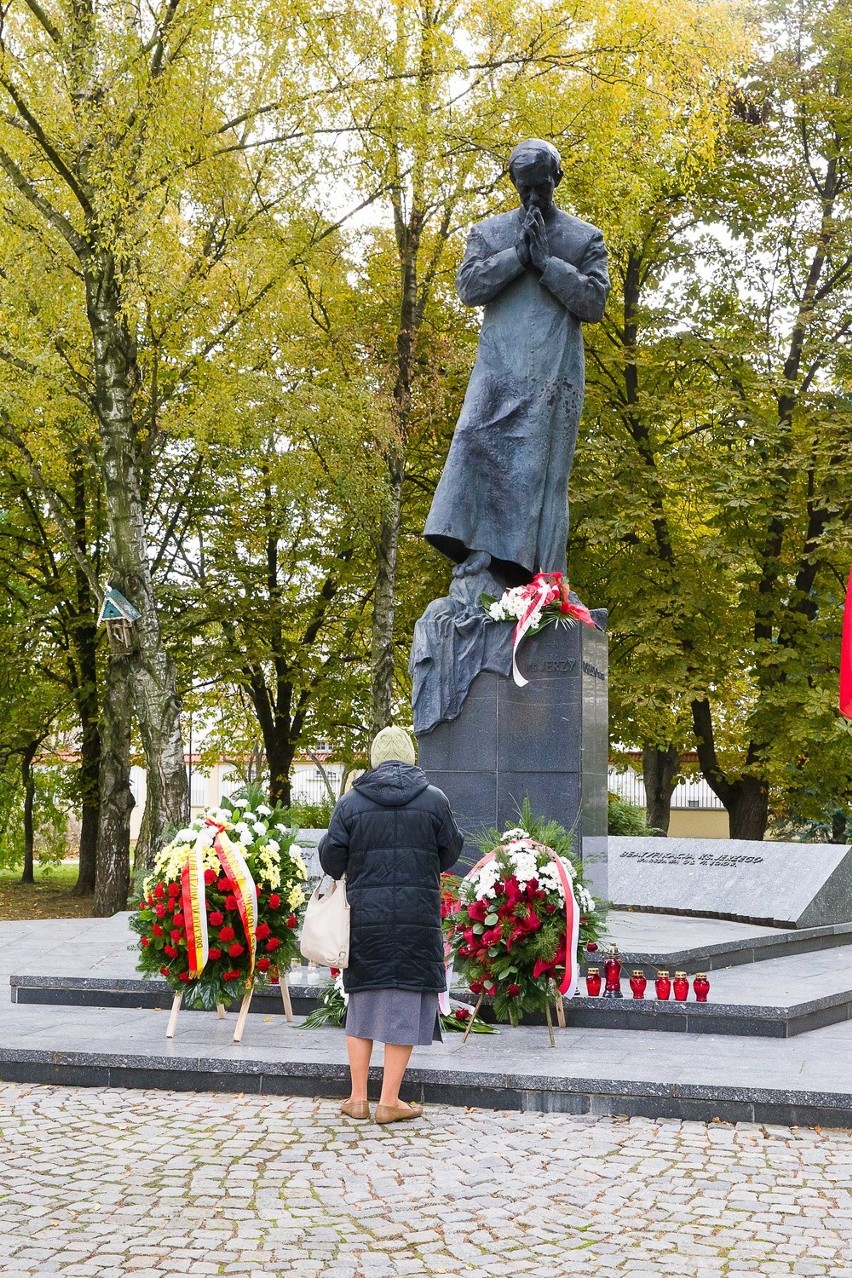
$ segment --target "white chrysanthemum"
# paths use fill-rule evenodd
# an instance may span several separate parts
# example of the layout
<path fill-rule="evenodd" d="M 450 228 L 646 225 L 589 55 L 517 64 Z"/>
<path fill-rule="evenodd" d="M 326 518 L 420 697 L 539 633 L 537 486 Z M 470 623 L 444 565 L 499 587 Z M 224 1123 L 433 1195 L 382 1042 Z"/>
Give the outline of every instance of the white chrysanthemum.
<path fill-rule="evenodd" d="M 507 619 L 500 601 L 496 601 L 488 607 L 488 612 L 493 621 L 502 621 Z"/>
<path fill-rule="evenodd" d="M 280 850 L 280 844 L 274 839 L 270 838 L 265 846 L 272 851 L 270 852 L 277 854 Z"/>
<path fill-rule="evenodd" d="M 263 804 L 259 804 L 255 810 L 259 814 L 263 816 L 267 816 L 271 815 L 272 811 L 267 805 Z"/>
<path fill-rule="evenodd" d="M 249 801 L 244 798 L 236 798 L 231 801 L 233 805 L 238 808 L 249 808 Z"/>
<path fill-rule="evenodd" d="M 501 842 L 505 843 L 514 841 L 520 839 L 530 839 L 529 832 L 522 828 L 518 827 L 505 831 L 501 838 Z"/>
<path fill-rule="evenodd" d="M 243 845 L 247 845 L 253 841 L 253 836 L 251 831 L 247 828 L 243 828 L 238 833 L 238 841 Z"/>
<path fill-rule="evenodd" d="M 263 836 L 268 832 L 268 827 L 266 823 L 259 820 L 252 825 L 252 829 L 257 836 Z"/>
<path fill-rule="evenodd" d="M 193 836 L 195 832 L 190 828 L 186 828 L 177 832 L 175 836 L 174 842 L 186 843 L 192 841 L 194 842 Z"/>

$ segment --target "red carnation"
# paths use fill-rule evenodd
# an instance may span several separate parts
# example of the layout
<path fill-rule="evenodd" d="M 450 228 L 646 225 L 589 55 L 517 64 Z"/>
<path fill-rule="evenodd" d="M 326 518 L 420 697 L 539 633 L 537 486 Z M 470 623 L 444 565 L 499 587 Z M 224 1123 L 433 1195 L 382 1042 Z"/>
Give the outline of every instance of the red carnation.
<path fill-rule="evenodd" d="M 217 876 L 215 870 L 209 868 L 204 871 L 204 881 L 207 886 L 212 885 L 216 880 Z"/>
<path fill-rule="evenodd" d="M 294 929 L 298 926 L 298 921 L 295 914 L 290 914 L 286 921 L 287 928 Z"/>
<path fill-rule="evenodd" d="M 170 935 L 172 942 L 175 943 L 181 939 L 182 933 L 180 929 L 176 928 L 171 930 Z"/>
<path fill-rule="evenodd" d="M 271 960 L 265 957 L 260 957 L 257 962 L 257 967 L 260 972 L 266 972 L 270 968 Z"/>
<path fill-rule="evenodd" d="M 225 893 L 232 891 L 233 887 L 231 880 L 226 877 L 219 879 L 217 886 L 220 892 Z"/>
<path fill-rule="evenodd" d="M 175 882 L 169 883 L 168 892 L 169 897 L 173 897 L 178 895 L 180 893 L 181 889 L 179 884 Z"/>
<path fill-rule="evenodd" d="M 261 923 L 256 929 L 256 936 L 258 940 L 266 939 L 270 934 L 271 929 L 267 923 Z"/>
<path fill-rule="evenodd" d="M 208 952 L 208 960 L 213 961 L 218 960 L 222 955 L 222 951 L 217 947 L 211 947 Z"/>
<path fill-rule="evenodd" d="M 596 941 L 592 940 L 587 943 L 586 948 L 587 952 L 592 953 L 596 952 L 598 949 L 598 944 Z"/>
<path fill-rule="evenodd" d="M 171 958 L 175 958 L 178 953 L 178 949 L 174 946 L 170 944 L 166 944 L 163 948 L 165 953 Z"/>
<path fill-rule="evenodd" d="M 458 1021 L 465 1022 L 471 1015 L 470 1010 L 465 1008 L 458 1008 L 455 1012 L 455 1017 Z"/>
<path fill-rule="evenodd" d="M 155 936 L 160 937 L 164 936 L 164 930 L 160 925 L 156 923 L 152 925 L 152 931 Z"/>
<path fill-rule="evenodd" d="M 235 942 L 228 947 L 228 952 L 231 957 L 236 958 L 240 956 L 244 951 L 244 946 L 238 942 Z"/>
<path fill-rule="evenodd" d="M 237 898 L 232 894 L 227 894 L 225 901 L 225 908 L 229 910 L 234 910 L 238 908 Z"/>
<path fill-rule="evenodd" d="M 241 974 L 238 970 L 232 970 L 231 971 L 227 971 L 222 974 L 222 979 L 225 981 L 232 981 L 240 978 Z"/>
<path fill-rule="evenodd" d="M 143 947 L 148 947 L 150 943 L 149 938 L 145 937 L 140 937 L 140 945 Z"/>
<path fill-rule="evenodd" d="M 184 916 L 181 910 L 177 910 L 174 914 L 173 919 L 173 924 L 177 926 L 182 926 L 184 922 Z"/>
<path fill-rule="evenodd" d="M 145 902 L 144 900 L 140 902 L 138 906 L 138 910 L 142 911 L 145 910 L 146 906 L 146 900 Z"/>
<path fill-rule="evenodd" d="M 281 903 L 281 897 L 273 892 L 268 899 L 269 908 L 274 910 L 278 909 Z"/>
<path fill-rule="evenodd" d="M 163 918 L 166 912 L 165 906 L 161 904 L 156 904 L 155 911 L 158 918 Z"/>
<path fill-rule="evenodd" d="M 165 895 L 165 890 L 164 885 L 160 882 L 155 886 L 154 891 L 154 895 L 158 900 L 163 898 Z"/>
<path fill-rule="evenodd" d="M 227 926 L 221 929 L 218 935 L 220 940 L 227 943 L 234 940 L 235 935 L 234 928 Z"/>
<path fill-rule="evenodd" d="M 169 976 L 169 971 L 168 967 L 164 966 L 160 968 L 160 973 L 165 977 Z"/>
<path fill-rule="evenodd" d="M 212 911 L 209 916 L 209 922 L 212 927 L 220 927 L 224 922 L 224 915 L 218 911 Z"/>
<path fill-rule="evenodd" d="M 555 912 L 556 908 L 555 904 L 547 902 L 544 907 L 546 913 L 551 915 Z"/>
<path fill-rule="evenodd" d="M 481 981 L 475 980 L 470 982 L 470 986 L 469 987 L 472 993 L 477 994 L 481 993 L 483 990 L 483 985 Z"/>
<path fill-rule="evenodd" d="M 266 942 L 266 950 L 271 953 L 281 946 L 281 942 L 279 938 L 272 937 Z"/>
<path fill-rule="evenodd" d="M 507 989 L 507 995 L 514 998 L 519 996 L 521 992 L 521 987 L 516 983 L 511 983 Z"/>
<path fill-rule="evenodd" d="M 189 971 L 185 971 L 178 974 L 178 978 L 181 982 L 188 983 L 190 979 Z"/>

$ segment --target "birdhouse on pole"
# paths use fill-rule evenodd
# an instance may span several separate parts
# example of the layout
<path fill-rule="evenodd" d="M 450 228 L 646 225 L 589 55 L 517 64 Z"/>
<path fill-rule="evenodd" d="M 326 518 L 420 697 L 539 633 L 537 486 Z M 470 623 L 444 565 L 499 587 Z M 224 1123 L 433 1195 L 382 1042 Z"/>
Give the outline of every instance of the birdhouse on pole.
<path fill-rule="evenodd" d="M 110 636 L 115 636 L 126 647 L 130 647 L 131 633 L 131 625 L 140 618 L 141 614 L 115 587 L 110 587 L 105 594 L 98 619 L 98 624 L 105 623 Z"/>

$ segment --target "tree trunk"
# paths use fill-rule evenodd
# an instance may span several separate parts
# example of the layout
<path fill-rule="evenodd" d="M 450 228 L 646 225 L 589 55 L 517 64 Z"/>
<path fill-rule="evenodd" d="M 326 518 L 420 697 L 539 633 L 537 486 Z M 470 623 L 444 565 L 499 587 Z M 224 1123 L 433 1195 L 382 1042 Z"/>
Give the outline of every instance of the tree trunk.
<path fill-rule="evenodd" d="M 847 830 L 848 818 L 845 809 L 835 809 L 831 815 L 831 842 L 837 844 L 847 844 Z"/>
<path fill-rule="evenodd" d="M 372 736 L 393 722 L 394 632 L 396 570 L 400 528 L 403 475 L 403 460 L 401 454 L 395 453 L 389 464 L 389 508 L 382 518 L 376 549 L 377 561 L 371 644 L 371 667 L 372 671 L 370 731 Z"/>
<path fill-rule="evenodd" d="M 680 754 L 671 744 L 664 750 L 655 745 L 645 745 L 643 749 L 643 775 L 646 791 L 646 823 L 650 828 L 661 830 L 664 834 L 668 834 L 671 812 L 671 801 L 675 786 L 675 779 L 680 766 Z"/>
<path fill-rule="evenodd" d="M 769 786 L 763 778 L 748 775 L 730 783 L 724 776 L 716 754 L 711 709 L 708 698 L 692 701 L 693 723 L 702 773 L 713 791 L 724 805 L 729 815 L 730 837 L 734 839 L 763 840 L 768 822 L 769 808 Z M 746 758 L 746 766 L 755 766 L 760 754 L 759 747 L 751 741 Z"/>
<path fill-rule="evenodd" d="M 767 784 L 762 779 L 751 777 L 743 777 L 731 786 L 732 793 L 725 805 L 729 814 L 730 834 L 731 839 L 757 840 L 763 841 L 768 821 L 769 790 Z"/>
<path fill-rule="evenodd" d="M 111 638 L 111 648 L 104 688 L 104 704 L 109 707 L 102 720 L 101 739 L 100 791 L 102 803 L 98 837 L 96 886 L 93 913 L 94 917 L 106 917 L 126 908 L 130 882 L 130 817 L 134 804 L 130 783 L 130 742 L 133 700 L 132 661 L 129 653 L 120 646 L 120 640 Z"/>
<path fill-rule="evenodd" d="M 72 630 L 75 658 L 75 696 L 81 727 L 80 789 L 82 814 L 79 847 L 79 871 L 73 895 L 86 896 L 94 894 L 96 879 L 98 830 L 100 815 L 100 787 L 99 782 L 101 747 L 99 713 L 97 654 L 97 608 L 89 578 L 78 560 L 75 572 L 76 594 L 76 616 Z M 86 484 L 87 468 L 82 449 L 76 449 L 72 458 L 72 469 L 74 500 L 74 534 L 79 557 L 89 559 L 89 527 Z"/>
<path fill-rule="evenodd" d="M 35 784 L 32 765 L 38 746 L 38 742 L 33 742 L 24 750 L 21 760 L 21 773 L 24 790 L 23 824 L 24 832 L 24 862 L 21 883 L 34 884 L 34 812 Z"/>
<path fill-rule="evenodd" d="M 146 760 L 148 797 L 152 841 L 159 845 L 168 825 L 182 826 L 188 818 L 188 784 L 181 736 L 180 709 L 173 664 L 164 648 L 161 637 L 146 546 L 137 440 L 133 420 L 133 401 L 138 381 L 135 341 L 122 314 L 114 259 L 101 249 L 91 259 L 86 270 L 87 310 L 94 341 L 96 398 L 102 445 L 102 465 L 112 582 L 142 614 L 132 627 L 129 660 L 136 714 Z"/>

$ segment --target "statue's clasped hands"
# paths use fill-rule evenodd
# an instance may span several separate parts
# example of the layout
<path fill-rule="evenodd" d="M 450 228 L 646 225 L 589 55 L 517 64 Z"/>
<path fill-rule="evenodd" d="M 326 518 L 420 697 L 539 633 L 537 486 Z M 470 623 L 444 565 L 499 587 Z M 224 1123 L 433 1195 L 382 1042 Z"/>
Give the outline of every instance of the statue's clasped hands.
<path fill-rule="evenodd" d="M 517 248 L 518 257 L 524 267 L 531 265 L 539 272 L 543 272 L 547 265 L 550 255 L 544 219 L 539 207 L 533 206 L 528 209 L 522 226 Z"/>

